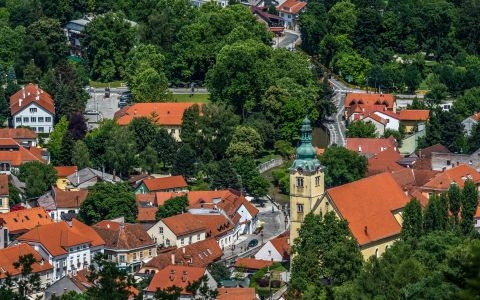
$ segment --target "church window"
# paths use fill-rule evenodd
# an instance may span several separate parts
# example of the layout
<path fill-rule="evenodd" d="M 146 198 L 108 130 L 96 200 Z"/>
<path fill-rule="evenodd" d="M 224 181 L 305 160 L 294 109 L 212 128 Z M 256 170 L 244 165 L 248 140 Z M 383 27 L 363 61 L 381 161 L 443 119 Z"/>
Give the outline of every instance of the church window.
<path fill-rule="evenodd" d="M 320 184 L 320 176 L 316 176 L 315 179 L 315 186 L 319 186 Z"/>
<path fill-rule="evenodd" d="M 303 187 L 304 185 L 304 178 L 302 177 L 297 177 L 296 179 L 296 183 L 297 187 Z"/>
<path fill-rule="evenodd" d="M 297 203 L 297 212 L 299 213 L 303 213 L 304 209 L 304 205 L 299 203 Z"/>

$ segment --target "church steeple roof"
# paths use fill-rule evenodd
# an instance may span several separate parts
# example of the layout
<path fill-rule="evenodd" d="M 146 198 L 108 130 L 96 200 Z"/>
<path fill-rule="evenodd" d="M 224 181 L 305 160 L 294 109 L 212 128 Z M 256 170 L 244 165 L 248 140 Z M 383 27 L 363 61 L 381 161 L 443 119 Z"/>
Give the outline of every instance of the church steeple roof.
<path fill-rule="evenodd" d="M 301 141 L 300 145 L 296 148 L 296 158 L 293 163 L 290 169 L 293 170 L 301 169 L 305 171 L 313 172 L 322 166 L 316 156 L 316 150 L 312 143 L 312 129 L 310 120 L 306 117 L 304 118 L 300 131 L 301 133 Z"/>

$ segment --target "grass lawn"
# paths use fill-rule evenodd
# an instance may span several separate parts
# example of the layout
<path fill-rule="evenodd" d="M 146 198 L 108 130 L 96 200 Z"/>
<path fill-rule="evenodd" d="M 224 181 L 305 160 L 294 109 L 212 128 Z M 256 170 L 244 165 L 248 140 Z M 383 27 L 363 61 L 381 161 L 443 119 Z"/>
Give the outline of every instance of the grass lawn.
<path fill-rule="evenodd" d="M 172 94 L 173 98 L 178 102 L 187 102 L 204 103 L 208 103 L 210 102 L 209 98 L 209 94 L 195 94 L 192 96 L 189 95 L 191 94 Z"/>
<path fill-rule="evenodd" d="M 263 173 L 262 176 L 263 176 L 269 181 L 270 185 L 268 193 L 277 203 L 282 204 L 288 204 L 289 202 L 289 195 L 283 194 L 280 192 L 279 188 L 274 185 L 273 182 L 272 172 L 277 169 L 282 167 L 281 166 L 279 167 L 273 168 Z M 292 162 L 286 162 L 289 164 Z"/>
<path fill-rule="evenodd" d="M 106 87 L 117 88 L 122 87 L 123 81 L 118 81 L 108 82 L 106 83 L 94 81 L 90 81 L 90 86 L 94 88 L 102 88 Z"/>

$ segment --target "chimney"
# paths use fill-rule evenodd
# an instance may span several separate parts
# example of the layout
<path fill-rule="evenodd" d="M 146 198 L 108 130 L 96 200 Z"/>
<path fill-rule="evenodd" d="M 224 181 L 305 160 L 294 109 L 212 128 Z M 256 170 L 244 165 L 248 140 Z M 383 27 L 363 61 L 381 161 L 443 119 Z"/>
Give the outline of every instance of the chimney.
<path fill-rule="evenodd" d="M 137 110 L 135 109 L 134 111 L 134 115 L 137 115 Z"/>
<path fill-rule="evenodd" d="M 19 107 L 23 106 L 22 105 L 22 103 L 23 99 L 21 97 L 19 100 Z"/>
<path fill-rule="evenodd" d="M 290 245 L 290 238 L 288 238 L 287 241 L 287 245 Z"/>
<path fill-rule="evenodd" d="M 172 253 L 171 256 L 171 264 L 174 265 L 175 265 L 175 253 Z"/>
<path fill-rule="evenodd" d="M 358 147 L 358 152 L 362 152 L 362 148 L 360 144 Z"/>
<path fill-rule="evenodd" d="M 25 96 L 25 88 L 23 85 L 22 90 L 22 97 L 24 100 Z"/>
<path fill-rule="evenodd" d="M 187 271 L 183 271 L 182 277 L 182 281 L 185 282 L 187 281 Z"/>
<path fill-rule="evenodd" d="M 364 231 L 365 235 L 368 235 L 368 229 L 366 225 L 364 228 Z"/>
<path fill-rule="evenodd" d="M 184 246 L 182 249 L 183 254 L 185 254 L 186 251 Z"/>
<path fill-rule="evenodd" d="M 112 176 L 113 177 L 112 180 L 114 183 L 116 179 L 116 173 L 115 169 L 113 169 Z"/>
<path fill-rule="evenodd" d="M 170 281 L 173 281 L 175 276 L 175 272 L 176 271 L 172 270 L 171 269 L 169 277 Z"/>

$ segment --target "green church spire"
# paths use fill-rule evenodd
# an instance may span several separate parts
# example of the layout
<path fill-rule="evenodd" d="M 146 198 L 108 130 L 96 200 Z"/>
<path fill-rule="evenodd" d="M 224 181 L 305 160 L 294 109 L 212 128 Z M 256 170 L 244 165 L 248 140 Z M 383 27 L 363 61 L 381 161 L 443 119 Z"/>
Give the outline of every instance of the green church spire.
<path fill-rule="evenodd" d="M 313 172 L 322 167 L 319 161 L 316 156 L 316 150 L 312 143 L 312 129 L 310 121 L 307 116 L 304 118 L 300 131 L 301 133 L 301 141 L 300 145 L 296 148 L 296 158 L 293 163 L 290 169 L 293 170 L 301 169 L 308 172 Z"/>

